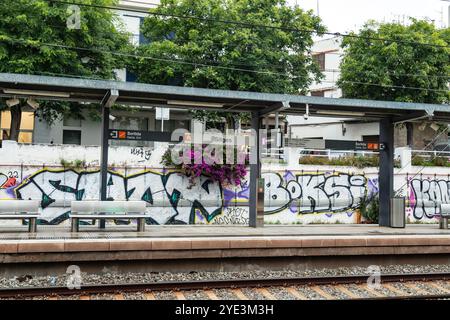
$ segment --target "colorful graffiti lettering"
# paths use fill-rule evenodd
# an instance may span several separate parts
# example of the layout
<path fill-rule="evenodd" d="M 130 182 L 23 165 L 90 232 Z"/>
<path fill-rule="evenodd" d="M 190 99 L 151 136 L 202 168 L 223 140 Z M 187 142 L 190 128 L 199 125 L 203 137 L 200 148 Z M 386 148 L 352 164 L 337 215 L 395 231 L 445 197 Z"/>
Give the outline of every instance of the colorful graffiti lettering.
<path fill-rule="evenodd" d="M 0 173 L 0 189 L 7 189 L 12 187 L 16 185 L 17 183 L 18 176 L 18 172 L 16 171 L 11 171 L 6 174 Z"/>
<path fill-rule="evenodd" d="M 421 220 L 423 217 L 432 218 L 438 213 L 438 208 L 441 203 L 450 203 L 450 181 L 445 180 L 423 179 L 413 179 L 409 182 L 411 186 L 410 191 L 410 200 L 413 211 L 414 218 Z"/>
<path fill-rule="evenodd" d="M 265 210 L 266 214 L 271 214 L 279 212 L 289 208 L 291 212 L 295 212 L 301 214 L 309 213 L 332 212 L 342 212 L 351 209 L 357 208 L 360 200 L 366 192 L 367 179 L 362 175 L 354 175 L 342 173 L 320 173 L 295 175 L 291 173 L 286 173 L 283 177 L 277 173 L 264 173 L 265 183 L 265 197 L 266 201 Z"/>
<path fill-rule="evenodd" d="M 205 222 L 209 222 L 217 215 L 222 213 L 222 187 L 204 177 L 199 177 L 192 188 L 188 188 L 187 178 L 177 173 L 162 174 L 155 172 L 148 171 L 126 177 L 114 172 L 109 172 L 108 176 L 107 191 L 108 200 L 143 200 L 147 202 L 150 216 L 147 222 L 153 224 L 175 224 L 196 223 L 196 218 L 199 213 Z M 43 223 L 52 224 L 58 224 L 68 218 L 67 208 L 72 200 L 93 200 L 99 198 L 100 173 L 97 171 L 77 172 L 73 170 L 50 170 L 44 169 L 27 178 L 22 184 L 14 190 L 18 199 L 37 199 L 41 201 L 43 212 Z M 61 206 L 65 209 L 61 213 Z"/>

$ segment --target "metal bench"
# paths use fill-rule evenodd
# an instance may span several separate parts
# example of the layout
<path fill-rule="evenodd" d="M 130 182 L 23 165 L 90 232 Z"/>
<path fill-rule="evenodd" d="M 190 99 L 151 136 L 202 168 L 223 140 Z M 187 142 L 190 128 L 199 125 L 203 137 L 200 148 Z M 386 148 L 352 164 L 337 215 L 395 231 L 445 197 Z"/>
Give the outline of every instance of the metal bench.
<path fill-rule="evenodd" d="M 448 229 L 448 220 L 450 217 L 450 204 L 444 203 L 445 204 L 440 204 L 440 220 L 439 225 L 440 223 L 440 229 Z"/>
<path fill-rule="evenodd" d="M 30 232 L 37 232 L 37 219 L 39 216 L 39 212 L 40 200 L 0 200 L 0 219 L 28 219 L 29 221 L 28 228 Z"/>
<path fill-rule="evenodd" d="M 71 212 L 69 216 L 71 220 L 71 228 L 72 232 L 79 232 L 79 219 L 137 219 L 137 231 L 141 232 L 145 231 L 146 203 L 145 201 L 71 201 Z"/>

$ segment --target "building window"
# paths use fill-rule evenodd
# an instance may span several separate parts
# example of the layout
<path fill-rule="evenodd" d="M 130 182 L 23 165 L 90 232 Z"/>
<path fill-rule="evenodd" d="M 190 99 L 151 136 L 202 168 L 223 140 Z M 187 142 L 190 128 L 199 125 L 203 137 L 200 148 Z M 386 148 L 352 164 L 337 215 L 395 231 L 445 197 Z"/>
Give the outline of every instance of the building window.
<path fill-rule="evenodd" d="M 128 82 L 137 82 L 137 76 L 133 73 L 128 70 L 126 70 L 126 77 L 125 81 Z"/>
<path fill-rule="evenodd" d="M 22 112 L 22 116 L 19 133 L 18 140 L 19 143 L 33 143 L 34 118 L 34 112 Z M 6 111 L 0 112 L 0 140 L 5 140 L 9 139 L 10 135 L 10 124 L 11 120 L 10 111 L 8 110 Z"/>
<path fill-rule="evenodd" d="M 379 135 L 363 135 L 362 138 L 363 142 L 372 143 L 378 143 L 379 141 Z"/>
<path fill-rule="evenodd" d="M 314 54 L 313 57 L 315 59 L 317 64 L 318 64 L 320 71 L 324 71 L 325 69 L 325 53 L 321 53 L 317 54 Z"/>
<path fill-rule="evenodd" d="M 322 97 L 326 96 L 325 95 L 325 91 L 323 90 L 319 90 L 321 91 L 311 91 L 311 96 Z"/>
<path fill-rule="evenodd" d="M 142 31 L 144 20 L 143 16 L 142 18 L 141 16 L 139 23 L 139 45 L 146 44 L 150 43 L 150 40 L 143 35 Z"/>
<path fill-rule="evenodd" d="M 81 145 L 81 131 L 79 130 L 63 130 L 63 144 L 68 144 Z"/>
<path fill-rule="evenodd" d="M 63 120 L 63 125 L 69 127 L 81 127 L 81 119 L 76 119 L 68 117 L 65 117 Z"/>

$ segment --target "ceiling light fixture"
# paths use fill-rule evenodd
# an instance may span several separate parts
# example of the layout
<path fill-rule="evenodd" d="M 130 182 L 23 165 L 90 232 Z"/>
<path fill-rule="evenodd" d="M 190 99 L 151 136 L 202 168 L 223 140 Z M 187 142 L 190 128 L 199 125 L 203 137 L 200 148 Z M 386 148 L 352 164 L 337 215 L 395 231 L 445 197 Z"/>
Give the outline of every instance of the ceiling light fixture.
<path fill-rule="evenodd" d="M 7 106 L 11 108 L 12 107 L 19 104 L 20 102 L 20 100 L 16 98 L 14 98 L 6 100 L 6 102 Z"/>
<path fill-rule="evenodd" d="M 39 107 L 40 106 L 38 102 L 36 102 L 33 98 L 29 98 L 27 101 L 27 104 L 32 108 L 35 110 L 37 110 Z"/>
<path fill-rule="evenodd" d="M 438 131 L 440 128 L 440 126 L 438 124 L 434 123 L 433 122 L 430 126 L 430 128 L 434 130 L 434 131 Z"/>
<path fill-rule="evenodd" d="M 365 113 L 361 112 L 344 111 L 326 110 L 319 110 L 318 109 L 317 114 L 327 115 L 331 115 L 350 116 L 361 117 L 365 116 Z"/>
<path fill-rule="evenodd" d="M 20 95 L 31 96 L 45 96 L 52 97 L 69 98 L 71 93 L 61 92 L 39 91 L 31 90 L 8 89 L 3 89 L 3 92 L 6 94 Z"/>
<path fill-rule="evenodd" d="M 224 104 L 208 102 L 197 101 L 199 102 L 193 101 L 186 101 L 172 100 L 168 100 L 167 103 L 169 105 L 188 106 L 206 107 L 217 108 L 222 108 Z"/>

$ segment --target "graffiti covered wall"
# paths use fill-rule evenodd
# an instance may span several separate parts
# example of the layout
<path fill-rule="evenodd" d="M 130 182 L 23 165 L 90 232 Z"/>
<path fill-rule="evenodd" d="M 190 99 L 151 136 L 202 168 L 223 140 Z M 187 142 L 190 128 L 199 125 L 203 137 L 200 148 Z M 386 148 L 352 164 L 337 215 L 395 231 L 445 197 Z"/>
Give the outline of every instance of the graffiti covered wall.
<path fill-rule="evenodd" d="M 108 173 L 107 198 L 113 200 L 143 200 L 147 202 L 147 210 L 150 216 L 146 222 L 150 224 L 248 224 L 248 201 L 249 195 L 248 182 L 244 182 L 241 186 L 222 186 L 206 177 L 198 177 L 192 185 L 187 178 L 179 173 L 165 170 L 145 170 L 118 168 Z M 266 222 L 272 223 L 353 222 L 353 214 L 361 198 L 368 190 L 368 179 L 363 175 L 337 172 L 283 171 L 262 173 L 265 180 L 265 206 Z M 57 225 L 67 220 L 70 209 L 70 202 L 74 200 L 94 200 L 99 198 L 100 174 L 98 170 L 85 170 L 57 168 L 44 168 L 38 169 L 34 166 L 8 167 L 6 171 L 0 175 L 0 199 L 36 199 L 41 201 L 42 209 L 41 224 Z"/>
<path fill-rule="evenodd" d="M 247 181 L 237 188 L 214 183 L 204 176 L 197 179 L 192 185 L 188 178 L 170 170 L 158 169 L 162 152 L 157 149 L 152 151 L 142 148 L 116 147 L 110 159 L 115 164 L 108 176 L 107 197 L 116 200 L 143 200 L 147 202 L 148 224 L 248 224 L 248 204 L 249 192 Z M 98 150 L 84 147 L 68 146 L 45 146 L 45 152 L 38 153 L 40 146 L 11 145 L 11 150 L 4 148 L 0 149 L 0 199 L 37 199 L 41 201 L 42 213 L 39 223 L 54 225 L 67 223 L 71 200 L 98 199 L 100 176 L 98 169 Z M 282 224 L 338 223 L 356 223 L 356 211 L 363 195 L 371 197 L 378 193 L 378 173 L 376 168 L 360 169 L 347 167 L 311 166 L 298 166 L 294 168 L 279 166 L 262 166 L 265 183 L 265 223 Z M 440 203 L 450 203 L 450 168 L 412 168 L 410 173 L 395 171 L 394 188 L 407 198 L 406 216 L 409 222 L 435 222 Z M 76 153 L 85 163 L 84 168 L 70 169 L 61 167 L 59 156 L 69 152 L 76 161 Z M 36 164 L 51 158 L 53 162 L 42 165 Z M 11 224 L 20 222 L 2 220 L 2 224 L 7 223 Z M 127 221 L 117 221 L 114 223 L 130 223 Z M 20 155 L 15 160 L 12 154 Z"/>
<path fill-rule="evenodd" d="M 150 216 L 147 220 L 147 224 L 248 224 L 248 183 L 244 182 L 240 187 L 222 186 L 204 177 L 197 178 L 193 185 L 188 178 L 176 172 L 159 169 L 133 169 L 117 168 L 108 173 L 107 199 L 116 200 L 143 200 L 147 202 L 147 210 Z M 261 174 L 265 180 L 265 223 L 284 224 L 332 223 L 355 223 L 355 212 L 364 195 L 372 196 L 378 193 L 378 178 L 376 172 L 360 173 L 330 170 L 318 171 L 299 170 L 295 171 L 285 169 Z M 67 220 L 71 200 L 93 200 L 99 198 L 100 174 L 98 170 L 53 168 L 38 168 L 34 166 L 0 166 L 0 199 L 36 199 L 41 201 L 42 213 L 41 224 L 57 225 Z M 450 203 L 450 179 L 446 177 L 408 175 L 396 176 L 396 189 L 404 185 L 402 192 L 407 198 L 407 207 L 406 214 L 409 222 L 434 222 L 440 203 Z"/>

